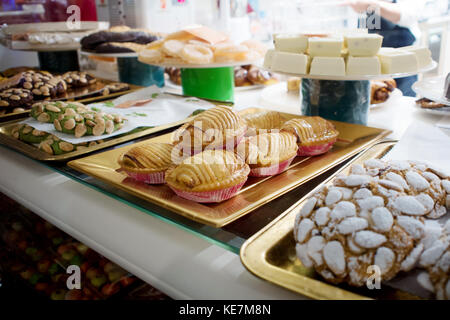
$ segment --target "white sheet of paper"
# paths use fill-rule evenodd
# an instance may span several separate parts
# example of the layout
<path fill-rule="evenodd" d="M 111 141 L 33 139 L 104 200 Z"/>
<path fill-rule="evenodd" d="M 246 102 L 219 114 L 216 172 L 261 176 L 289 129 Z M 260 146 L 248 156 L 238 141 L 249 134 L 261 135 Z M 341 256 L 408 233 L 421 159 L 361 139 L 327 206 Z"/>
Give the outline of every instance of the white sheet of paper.
<path fill-rule="evenodd" d="M 65 141 L 75 144 L 109 138 L 118 135 L 128 132 L 138 127 L 147 126 L 155 126 L 162 125 L 182 120 L 188 117 L 197 109 L 208 109 L 215 106 L 208 102 L 194 98 L 179 97 L 165 94 L 156 86 L 151 86 L 120 97 L 113 101 L 114 106 L 127 101 L 134 100 L 151 99 L 153 100 L 141 106 L 123 109 L 119 108 L 115 108 L 104 103 L 97 103 L 91 104 L 88 106 L 96 108 L 106 113 L 119 114 L 126 118 L 124 125 L 121 129 L 108 135 L 96 136 L 84 136 L 78 139 L 73 135 L 60 132 L 55 130 L 54 125 L 49 123 L 41 123 L 31 117 L 21 122 L 29 125 L 39 130 L 50 133 Z"/>

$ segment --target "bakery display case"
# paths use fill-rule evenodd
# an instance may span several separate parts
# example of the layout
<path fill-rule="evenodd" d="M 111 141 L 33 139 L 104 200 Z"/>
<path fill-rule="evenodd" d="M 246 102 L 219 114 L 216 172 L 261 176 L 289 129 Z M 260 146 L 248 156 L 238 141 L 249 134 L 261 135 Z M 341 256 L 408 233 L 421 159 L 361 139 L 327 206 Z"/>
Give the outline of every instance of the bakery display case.
<path fill-rule="evenodd" d="M 1 10 L 38 10 L 39 20 L 24 24 L 9 24 L 0 28 L 1 50 L 32 51 L 38 60 L 0 61 L 0 98 L 0 291 L 14 299 L 21 296 L 38 301 L 61 300 L 124 300 L 245 299 L 449 300 L 450 173 L 448 165 L 450 76 L 443 72 L 442 55 L 437 63 L 431 49 L 419 44 L 416 27 L 381 11 L 382 26 L 377 31 L 362 23 L 367 21 L 351 14 L 356 4 L 331 1 L 315 4 L 309 1 L 283 6 L 265 1 L 200 1 L 198 6 L 191 1 L 88 1 L 80 19 L 73 20 L 60 10 L 67 4 L 78 5 L 77 1 L 62 1 L 52 13 L 45 2 L 14 1 L 14 8 L 0 3 Z M 399 32 L 394 38 L 386 29 L 386 20 Z M 72 30 L 70 22 L 80 22 L 79 28 Z M 430 70 L 438 70 L 439 76 L 428 76 Z M 402 8 L 399 0 L 392 8 Z"/>

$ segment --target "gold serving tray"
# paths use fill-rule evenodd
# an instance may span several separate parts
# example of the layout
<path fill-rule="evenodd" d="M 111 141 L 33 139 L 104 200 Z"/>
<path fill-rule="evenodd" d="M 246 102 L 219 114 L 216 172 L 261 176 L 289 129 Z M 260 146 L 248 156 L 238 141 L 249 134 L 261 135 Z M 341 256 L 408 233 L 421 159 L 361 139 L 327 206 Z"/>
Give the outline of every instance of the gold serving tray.
<path fill-rule="evenodd" d="M 414 295 L 395 289 L 384 284 L 381 290 L 372 290 L 342 285 L 337 286 L 327 283 L 311 268 L 304 267 L 296 256 L 293 228 L 296 215 L 306 199 L 313 194 L 325 184 L 330 184 L 332 179 L 340 173 L 347 173 L 351 164 L 362 163 L 369 158 L 382 158 L 396 143 L 390 141 L 379 143 L 371 147 L 314 189 L 285 212 L 246 241 L 241 248 L 240 253 L 241 261 L 248 270 L 259 277 L 293 291 L 314 299 L 396 299 L 418 299 Z"/>
<path fill-rule="evenodd" d="M 65 100 L 71 101 L 75 100 L 78 102 L 86 104 L 99 101 L 110 100 L 119 96 L 127 94 L 137 90 L 143 88 L 142 86 L 132 85 L 134 84 L 129 84 L 130 89 L 123 91 L 112 93 L 108 95 L 102 96 L 98 96 L 90 97 L 99 92 L 107 85 L 116 82 L 111 80 L 101 79 L 97 78 L 97 82 L 89 86 L 82 88 L 78 88 L 72 89 L 65 93 L 53 99 L 52 101 L 56 101 Z M 22 118 L 29 116 L 30 109 L 24 111 L 18 112 L 14 112 L 0 115 L 0 123 L 10 121 L 15 119 Z M 85 96 L 90 96 L 87 98 L 82 98 Z"/>
<path fill-rule="evenodd" d="M 340 133 L 338 141 L 328 153 L 315 157 L 297 157 L 286 172 L 272 177 L 258 178 L 250 177 L 239 193 L 229 200 L 216 204 L 202 204 L 183 199 L 177 196 L 165 185 L 149 185 L 139 182 L 127 177 L 125 173 L 119 171 L 119 166 L 117 160 L 121 154 L 128 151 L 132 147 L 150 142 L 170 142 L 171 134 L 167 134 L 131 145 L 126 146 L 69 162 L 68 166 L 108 183 L 133 195 L 154 203 L 195 221 L 215 227 L 221 227 L 235 220 L 306 182 L 374 144 L 390 133 L 390 131 L 353 124 L 332 121 Z M 250 113 L 260 112 L 264 109 L 251 108 L 238 112 L 243 115 Z M 287 120 L 297 117 L 295 115 L 282 113 Z"/>

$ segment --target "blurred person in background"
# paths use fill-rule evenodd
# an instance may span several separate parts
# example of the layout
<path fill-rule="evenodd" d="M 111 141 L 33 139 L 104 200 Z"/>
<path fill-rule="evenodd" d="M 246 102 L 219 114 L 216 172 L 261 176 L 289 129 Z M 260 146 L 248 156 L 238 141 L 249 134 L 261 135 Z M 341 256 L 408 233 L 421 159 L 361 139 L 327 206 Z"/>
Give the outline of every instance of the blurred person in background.
<path fill-rule="evenodd" d="M 418 18 L 425 5 L 426 0 L 367 0 L 352 0 L 344 2 L 344 5 L 350 6 L 354 11 L 360 14 L 367 13 L 367 19 L 371 19 L 371 21 L 367 21 L 366 25 L 369 33 L 376 33 L 384 36 L 382 47 L 393 47 L 395 48 L 412 45 L 418 42 L 420 37 L 420 31 L 418 23 Z M 398 87 L 405 96 L 415 96 L 414 92 L 411 88 L 412 84 L 417 80 L 417 76 L 408 77 L 395 79 Z M 374 28 L 370 28 L 377 17 L 372 15 L 379 13 L 380 24 Z"/>

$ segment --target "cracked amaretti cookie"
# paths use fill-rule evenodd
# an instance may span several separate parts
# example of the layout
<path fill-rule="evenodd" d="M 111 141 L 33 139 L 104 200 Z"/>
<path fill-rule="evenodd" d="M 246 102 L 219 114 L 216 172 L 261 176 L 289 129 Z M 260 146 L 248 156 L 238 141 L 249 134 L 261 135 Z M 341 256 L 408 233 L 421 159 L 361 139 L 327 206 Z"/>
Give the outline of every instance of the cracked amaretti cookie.
<path fill-rule="evenodd" d="M 346 282 L 354 286 L 363 286 L 371 274 L 367 270 L 370 265 L 377 265 L 380 269 L 382 282 L 391 279 L 400 271 L 410 271 L 416 264 L 425 248 L 422 240 L 425 236 L 425 217 L 438 217 L 443 207 L 448 205 L 449 193 L 446 187 L 449 182 L 448 176 L 439 170 L 423 164 L 405 161 L 394 161 L 388 162 L 372 159 L 361 165 L 353 165 L 349 174 L 337 176 L 331 185 L 324 187 L 304 203 L 297 216 L 294 229 L 297 256 L 305 267 L 312 267 L 327 280 L 334 283 Z"/>

